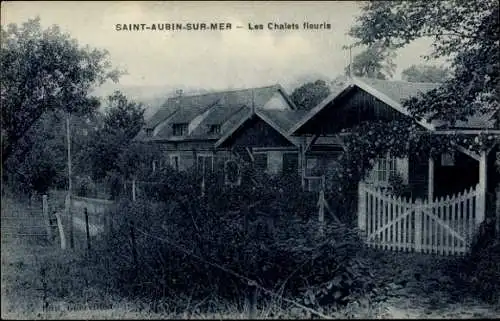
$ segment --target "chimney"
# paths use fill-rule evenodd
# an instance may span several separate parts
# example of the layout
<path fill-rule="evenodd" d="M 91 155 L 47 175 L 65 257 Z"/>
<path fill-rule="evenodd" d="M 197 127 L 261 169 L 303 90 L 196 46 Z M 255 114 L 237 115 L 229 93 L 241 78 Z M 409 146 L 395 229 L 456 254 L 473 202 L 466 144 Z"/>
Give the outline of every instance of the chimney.
<path fill-rule="evenodd" d="M 182 97 L 183 93 L 183 90 L 181 89 L 177 89 L 176 92 L 176 96 L 178 97 Z"/>
<path fill-rule="evenodd" d="M 352 45 L 350 45 L 349 48 L 349 74 L 349 78 L 352 78 Z"/>
<path fill-rule="evenodd" d="M 255 102 L 254 89 L 251 89 L 251 93 L 252 95 L 251 94 L 252 103 L 251 101 L 252 113 L 256 112 L 255 111 Z"/>

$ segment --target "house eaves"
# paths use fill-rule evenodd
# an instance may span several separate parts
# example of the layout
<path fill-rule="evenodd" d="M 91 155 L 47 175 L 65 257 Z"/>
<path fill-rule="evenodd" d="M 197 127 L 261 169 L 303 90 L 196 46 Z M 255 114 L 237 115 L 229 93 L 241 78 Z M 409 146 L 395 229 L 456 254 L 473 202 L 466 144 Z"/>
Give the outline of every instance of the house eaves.
<path fill-rule="evenodd" d="M 332 93 L 324 99 L 316 106 L 312 108 L 309 112 L 288 131 L 288 135 L 293 135 L 297 130 L 303 126 L 322 110 L 331 102 L 341 96 L 347 92 L 352 88 L 353 88 L 353 84 L 349 83 L 345 83 L 342 87 L 340 91 L 335 91 L 337 92 Z"/>
<path fill-rule="evenodd" d="M 217 148 L 229 138 L 242 126 L 253 117 L 256 116 L 262 120 L 270 126 L 284 137 L 291 143 L 299 148 L 299 142 L 287 134 L 287 132 L 281 128 L 276 124 L 268 117 L 262 113 L 257 109 L 253 109 L 255 110 L 249 112 L 247 116 L 245 117 L 230 130 L 224 135 L 215 143 L 215 147 Z"/>
<path fill-rule="evenodd" d="M 343 96 L 354 88 L 357 87 L 368 93 L 386 104 L 397 111 L 409 117 L 413 117 L 407 109 L 399 102 L 391 98 L 387 95 L 369 85 L 358 78 L 352 77 L 337 91 L 331 94 L 322 101 L 315 107 L 311 109 L 305 117 L 289 130 L 289 135 L 294 135 L 298 129 L 299 129 L 303 126 L 328 105 Z M 431 131 L 436 130 L 435 126 L 425 120 L 421 120 L 415 119 L 416 122 L 423 127 Z"/>

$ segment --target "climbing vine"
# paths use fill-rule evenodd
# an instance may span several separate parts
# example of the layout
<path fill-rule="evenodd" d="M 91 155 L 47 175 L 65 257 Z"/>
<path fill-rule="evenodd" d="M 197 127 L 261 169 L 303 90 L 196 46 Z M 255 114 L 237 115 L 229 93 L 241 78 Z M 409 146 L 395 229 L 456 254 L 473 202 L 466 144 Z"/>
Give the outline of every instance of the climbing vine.
<path fill-rule="evenodd" d="M 343 130 L 345 148 L 345 152 L 340 156 L 338 165 L 327 173 L 328 189 L 336 193 L 355 190 L 359 181 L 371 170 L 377 158 L 388 156 L 403 158 L 410 155 L 425 160 L 430 156 L 436 157 L 444 153 L 454 151 L 459 147 L 473 153 L 478 153 L 483 150 L 488 150 L 500 142 L 500 134 L 481 133 L 476 135 L 464 134 L 436 134 L 423 128 L 410 120 L 399 120 L 390 122 L 376 121 L 362 123 L 352 128 Z"/>

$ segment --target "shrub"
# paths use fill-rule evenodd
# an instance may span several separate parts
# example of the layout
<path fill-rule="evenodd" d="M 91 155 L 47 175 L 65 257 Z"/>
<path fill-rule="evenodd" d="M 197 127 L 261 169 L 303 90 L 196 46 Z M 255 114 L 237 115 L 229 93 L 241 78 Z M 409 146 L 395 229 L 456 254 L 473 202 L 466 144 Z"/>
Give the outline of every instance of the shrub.
<path fill-rule="evenodd" d="M 76 177 L 75 180 L 75 189 L 76 195 L 84 197 L 96 197 L 96 187 L 91 178 L 87 176 L 88 177 Z"/>
<path fill-rule="evenodd" d="M 495 234 L 495 221 L 487 219 L 480 227 L 480 231 L 472 246 L 470 255 L 466 256 L 460 265 L 460 269 L 464 279 L 462 280 L 468 284 L 474 292 L 484 299 L 491 302 L 497 302 L 500 298 L 500 244 L 500 240 Z"/>
<path fill-rule="evenodd" d="M 154 199 L 141 198 L 135 203 L 122 199 L 112 215 L 115 223 L 102 256 L 110 259 L 110 276 L 123 291 L 134 294 L 143 294 L 157 297 L 182 293 L 192 293 L 201 298 L 213 293 L 228 299 L 238 298 L 249 291 L 248 283 L 223 269 L 228 269 L 256 281 L 266 288 L 282 292 L 284 296 L 299 298 L 306 305 L 319 305 L 331 303 L 346 303 L 355 294 L 373 286 L 361 258 L 357 257 L 362 244 L 356 231 L 344 225 L 327 224 L 320 234 L 317 219 L 317 196 L 301 192 L 297 177 L 291 176 L 272 177 L 263 176 L 250 182 L 242 177 L 242 185 L 229 187 L 217 184 L 217 175 L 206 177 L 206 197 L 200 197 L 200 177 L 188 172 L 169 175 L 149 190 Z M 137 256 L 134 262 L 130 222 L 133 222 Z M 252 170 L 247 168 L 242 172 L 243 176 Z"/>
<path fill-rule="evenodd" d="M 404 180 L 400 173 L 391 173 L 388 179 L 388 182 L 393 194 L 396 196 L 405 196 L 407 192 L 407 186 L 404 182 Z"/>

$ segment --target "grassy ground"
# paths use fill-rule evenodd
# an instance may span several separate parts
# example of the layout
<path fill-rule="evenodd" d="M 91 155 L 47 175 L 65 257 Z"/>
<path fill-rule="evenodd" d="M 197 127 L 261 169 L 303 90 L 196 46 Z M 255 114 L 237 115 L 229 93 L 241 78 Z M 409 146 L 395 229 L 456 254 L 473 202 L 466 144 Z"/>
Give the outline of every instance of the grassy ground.
<path fill-rule="evenodd" d="M 113 291 L 108 281 L 98 277 L 103 274 L 85 260 L 84 249 L 62 251 L 56 244 L 50 244 L 42 237 L 29 238 L 9 235 L 2 235 L 1 263 L 2 267 L 1 299 L 2 319 L 162 319 L 167 318 L 188 319 L 247 319 L 249 315 L 246 306 L 235 306 L 214 298 L 208 298 L 203 302 L 190 302 L 189 298 L 179 298 L 178 302 L 163 301 L 157 302 L 128 301 Z M 486 304 L 474 297 L 466 296 L 467 291 L 456 286 L 444 272 L 451 260 L 447 258 L 370 250 L 367 254 L 373 261 L 373 271 L 377 278 L 378 291 L 370 296 L 337 310 L 333 308 L 322 313 L 333 318 L 494 318 L 500 316 L 500 305 Z M 255 313 L 255 318 L 307 318 L 311 316 L 297 308 L 287 307 L 276 301 L 269 301 L 267 305 L 259 307 Z M 2 200 L 2 216 L 20 215 L 29 212 L 25 205 L 14 203 L 10 200 Z M 182 300 L 183 306 L 178 305 Z"/>
<path fill-rule="evenodd" d="M 377 276 L 377 281 L 379 290 L 376 298 L 379 307 L 383 310 L 381 317 L 387 318 L 500 318 L 500 301 L 495 304 L 485 302 L 471 294 L 466 285 L 459 282 L 450 277 L 452 269 L 456 269 L 457 258 L 410 253 L 398 253 L 383 251 L 369 251 L 373 262 L 373 269 Z"/>

